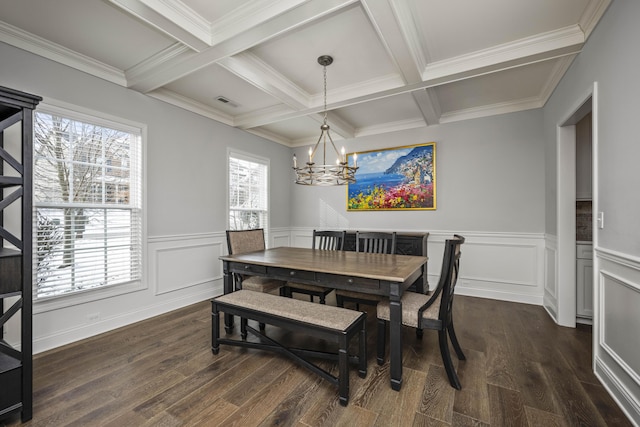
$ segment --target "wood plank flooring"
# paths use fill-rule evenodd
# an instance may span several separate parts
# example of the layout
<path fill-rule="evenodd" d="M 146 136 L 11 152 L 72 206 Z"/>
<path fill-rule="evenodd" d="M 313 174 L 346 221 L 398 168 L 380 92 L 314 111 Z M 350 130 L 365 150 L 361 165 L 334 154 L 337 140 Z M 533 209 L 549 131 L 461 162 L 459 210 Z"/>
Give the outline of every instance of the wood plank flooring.
<path fill-rule="evenodd" d="M 392 391 L 389 384 L 389 365 L 377 366 L 375 359 L 375 310 L 368 313 L 368 376 L 362 380 L 352 368 L 350 378 L 350 402 L 346 408 L 339 406 L 337 388 L 287 359 L 271 353 L 225 346 L 216 357 L 210 350 L 210 302 L 203 302 L 39 355 L 34 358 L 34 416 L 27 426 L 319 426 L 631 426 L 629 422 L 591 372 L 591 331 L 587 326 L 573 329 L 556 326 L 541 307 L 457 295 L 455 302 L 455 319 L 459 340 L 467 357 L 466 361 L 455 361 L 463 389 L 458 391 L 450 387 L 441 361 L 435 332 L 426 330 L 422 340 L 417 340 L 414 331 L 408 328 L 403 331 L 403 386 L 400 392 Z M 281 339 L 322 348 L 322 342 L 267 326 L 268 333 Z M 8 426 L 20 425 L 19 415 L 0 421 Z M 325 361 L 320 364 L 335 374 L 337 367 L 333 362 Z"/>

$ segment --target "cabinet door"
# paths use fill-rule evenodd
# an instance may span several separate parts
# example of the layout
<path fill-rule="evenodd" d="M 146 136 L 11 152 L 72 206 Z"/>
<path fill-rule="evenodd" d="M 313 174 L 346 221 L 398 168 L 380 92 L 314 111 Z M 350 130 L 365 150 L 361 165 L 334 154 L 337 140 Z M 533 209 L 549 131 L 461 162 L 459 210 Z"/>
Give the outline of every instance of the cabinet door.
<path fill-rule="evenodd" d="M 577 266 L 576 276 L 577 286 L 577 303 L 576 312 L 577 316 L 587 318 L 593 318 L 593 279 L 592 275 L 593 269 L 593 262 L 589 259 L 577 259 Z"/>

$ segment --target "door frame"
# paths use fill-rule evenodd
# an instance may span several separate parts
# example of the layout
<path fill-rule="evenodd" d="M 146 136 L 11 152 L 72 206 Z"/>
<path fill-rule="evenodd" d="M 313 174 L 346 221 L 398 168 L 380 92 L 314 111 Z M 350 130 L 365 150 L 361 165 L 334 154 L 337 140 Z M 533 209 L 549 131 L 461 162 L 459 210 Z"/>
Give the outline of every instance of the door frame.
<path fill-rule="evenodd" d="M 556 206 L 557 211 L 556 226 L 558 236 L 557 249 L 557 274 L 556 279 L 557 291 L 557 323 L 563 326 L 576 327 L 576 240 L 575 236 L 576 224 L 576 210 L 575 206 L 576 194 L 576 136 L 575 127 L 576 123 L 590 112 L 592 113 L 592 203 L 593 215 L 592 226 L 593 249 L 597 248 L 598 240 L 597 216 L 598 207 L 598 85 L 596 81 L 586 92 L 568 111 L 557 127 L 556 138 L 556 180 L 557 195 Z M 599 303 L 596 278 L 598 267 L 598 259 L 594 255 L 593 260 L 594 307 L 593 318 L 594 344 L 596 341 L 596 335 L 599 314 L 598 309 Z"/>

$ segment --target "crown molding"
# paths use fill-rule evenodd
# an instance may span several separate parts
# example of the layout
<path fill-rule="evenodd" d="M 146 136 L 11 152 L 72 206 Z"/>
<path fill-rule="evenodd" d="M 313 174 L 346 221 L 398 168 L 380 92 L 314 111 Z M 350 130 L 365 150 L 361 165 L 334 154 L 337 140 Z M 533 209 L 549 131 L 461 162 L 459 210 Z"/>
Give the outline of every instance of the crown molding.
<path fill-rule="evenodd" d="M 440 118 L 440 123 L 448 123 L 491 116 L 541 108 L 544 106 L 544 101 L 537 97 L 525 99 L 512 102 L 506 102 L 483 106 L 443 113 Z"/>
<path fill-rule="evenodd" d="M 356 132 L 355 137 L 361 137 L 380 134 L 407 130 L 412 129 L 427 127 L 427 124 L 421 119 L 410 119 L 380 124 L 359 128 Z"/>
<path fill-rule="evenodd" d="M 193 21 L 189 23 L 189 12 L 185 11 L 186 6 L 183 6 L 181 12 L 179 6 L 172 4 L 161 5 L 159 1 L 129 0 L 109 0 L 109 2 L 122 9 L 127 13 L 135 17 L 148 24 L 177 41 L 186 45 L 195 51 L 200 51 L 205 49 L 211 45 L 211 39 L 209 25 L 198 20 L 197 15 L 192 17 Z M 174 19 L 182 24 L 178 24 L 171 19 Z"/>
<path fill-rule="evenodd" d="M 271 141 L 285 146 L 290 148 L 294 147 L 291 140 L 284 138 L 280 135 L 263 129 L 248 129 L 244 131 L 252 134 L 257 136 Z"/>
<path fill-rule="evenodd" d="M 127 84 L 129 87 L 134 86 L 143 81 L 151 77 L 158 68 L 163 64 L 178 59 L 182 57 L 186 57 L 194 52 L 190 48 L 179 43 L 175 43 L 159 52 L 151 57 L 128 69 L 125 73 L 127 80 Z"/>
<path fill-rule="evenodd" d="M 303 109 L 309 107 L 310 99 L 310 95 L 305 91 L 278 72 L 252 53 L 244 52 L 218 61 L 218 64 L 230 72 L 277 99 L 290 107 L 294 109 Z"/>
<path fill-rule="evenodd" d="M 589 37 L 591 33 L 609 6 L 612 0 L 591 0 L 581 17 L 580 16 L 579 24 L 585 34 L 585 41 Z"/>
<path fill-rule="evenodd" d="M 204 42 L 208 45 L 212 45 L 211 30 L 211 24 L 205 19 L 183 3 L 182 1 L 176 0 L 138 0 L 143 4 L 168 20 Z"/>
<path fill-rule="evenodd" d="M 548 100 L 577 55 L 576 53 L 575 55 L 565 56 L 557 59 L 556 63 L 551 74 L 547 80 L 545 85 L 540 92 L 539 98 L 544 106 Z"/>
<path fill-rule="evenodd" d="M 122 86 L 126 86 L 126 82 L 125 73 L 121 70 L 76 52 L 42 38 L 0 21 L 0 41 L 34 54 L 89 74 L 108 81 Z"/>
<path fill-rule="evenodd" d="M 234 121 L 232 116 L 221 112 L 212 108 L 211 107 L 175 93 L 166 89 L 159 89 L 145 94 L 151 97 L 200 115 L 220 122 L 230 126 L 234 126 Z"/>
<path fill-rule="evenodd" d="M 484 73 L 497 71 L 503 69 L 538 61 L 576 53 L 580 51 L 585 40 L 584 34 L 578 24 L 526 38 L 468 54 L 445 60 L 431 63 L 423 70 L 423 80 L 436 82 L 443 79 L 451 80 L 451 76 L 459 76 L 459 79 L 477 75 L 480 70 Z"/>

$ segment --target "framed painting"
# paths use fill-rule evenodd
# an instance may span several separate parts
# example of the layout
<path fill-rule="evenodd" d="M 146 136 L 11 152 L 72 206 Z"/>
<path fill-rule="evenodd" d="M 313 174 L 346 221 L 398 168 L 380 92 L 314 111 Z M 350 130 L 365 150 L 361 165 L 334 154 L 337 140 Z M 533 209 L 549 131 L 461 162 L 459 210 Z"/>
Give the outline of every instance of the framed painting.
<path fill-rule="evenodd" d="M 436 193 L 435 142 L 423 144 L 368 151 L 348 154 L 348 161 L 349 165 L 357 165 L 358 169 L 355 175 L 356 182 L 347 185 L 347 211 L 413 210 L 436 210 Z"/>

